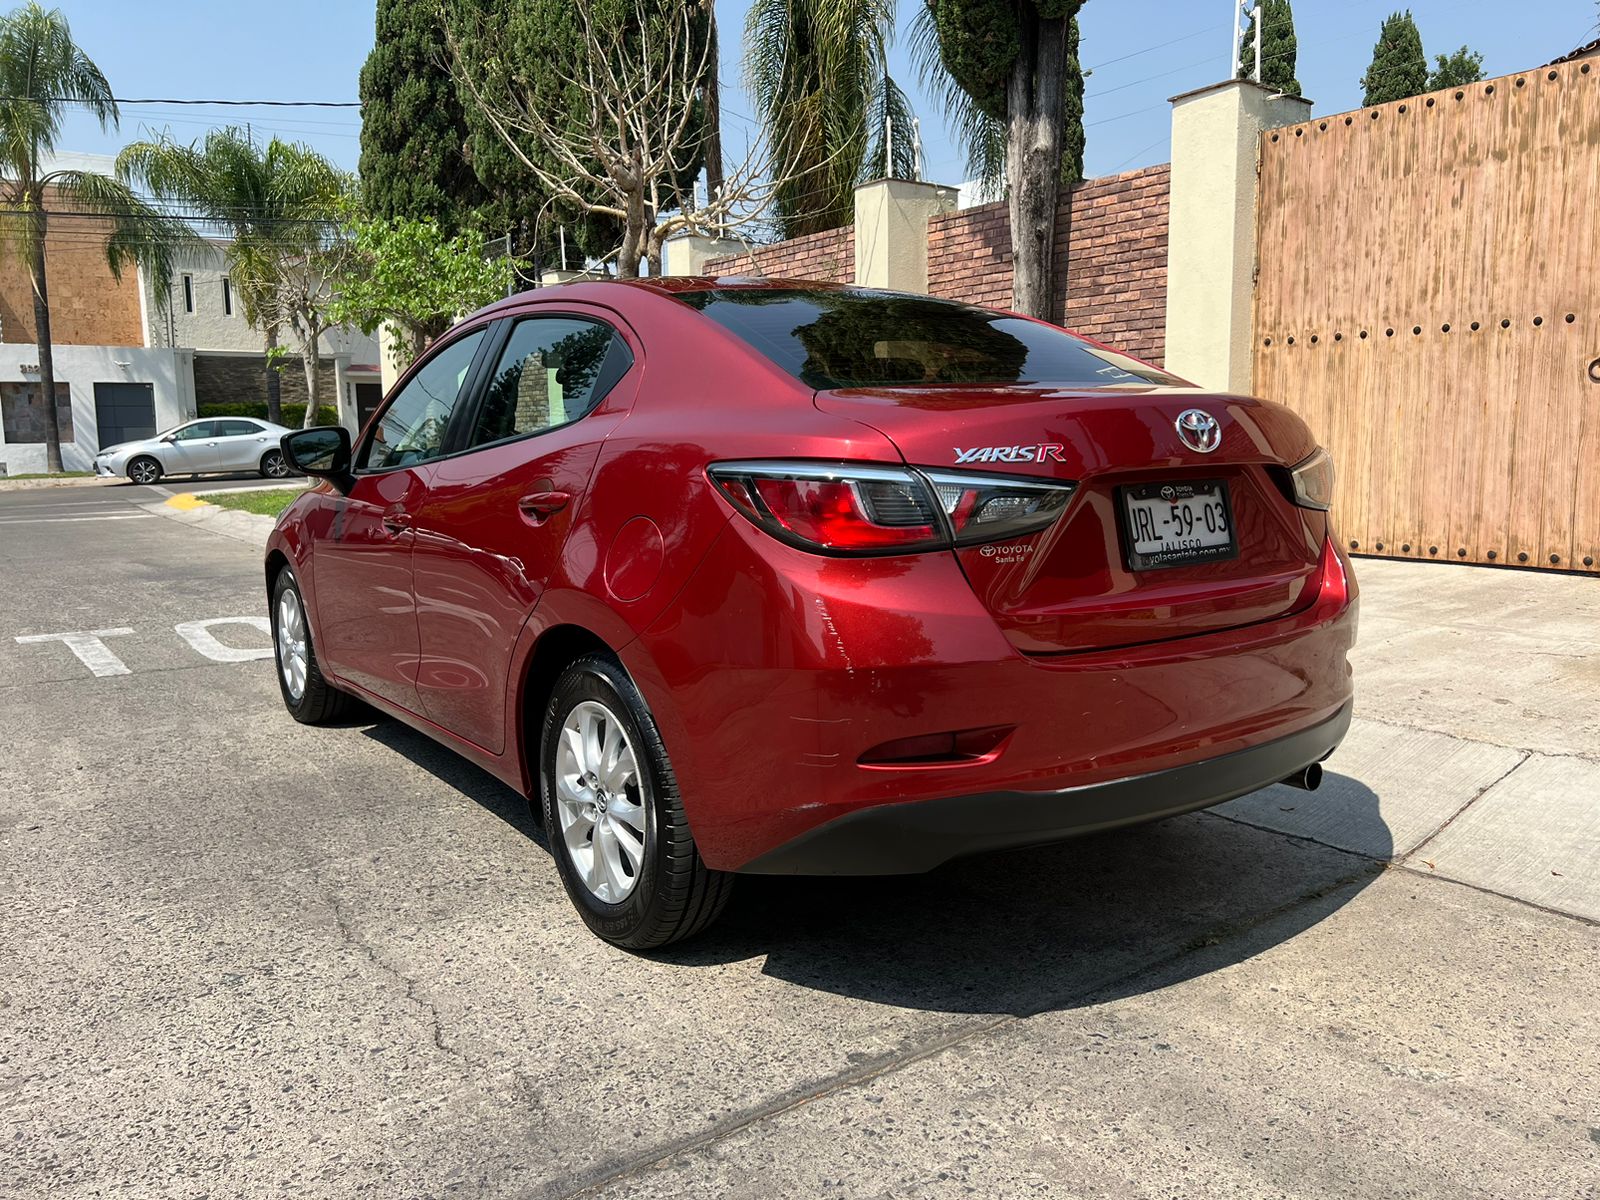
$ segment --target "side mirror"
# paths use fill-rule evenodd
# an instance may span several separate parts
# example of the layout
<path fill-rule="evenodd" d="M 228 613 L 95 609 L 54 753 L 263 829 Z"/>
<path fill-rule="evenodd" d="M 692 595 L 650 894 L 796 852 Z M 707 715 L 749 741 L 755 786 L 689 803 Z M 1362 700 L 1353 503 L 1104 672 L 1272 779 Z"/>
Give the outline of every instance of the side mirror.
<path fill-rule="evenodd" d="M 353 480 L 351 469 L 352 447 L 349 431 L 341 426 L 326 426 L 290 432 L 282 436 L 280 444 L 283 455 L 291 467 L 305 475 L 327 479 L 342 491 L 346 491 Z"/>
<path fill-rule="evenodd" d="M 174 444 L 177 439 L 175 434 L 167 434 L 160 438 L 160 442 L 168 444 Z"/>

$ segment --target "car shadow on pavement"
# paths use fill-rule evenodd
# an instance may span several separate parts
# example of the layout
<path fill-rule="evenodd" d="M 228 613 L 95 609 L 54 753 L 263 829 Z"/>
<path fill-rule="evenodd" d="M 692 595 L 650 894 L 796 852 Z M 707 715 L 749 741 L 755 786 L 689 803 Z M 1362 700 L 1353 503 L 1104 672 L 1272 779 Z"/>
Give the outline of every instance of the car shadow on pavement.
<path fill-rule="evenodd" d="M 986 854 L 952 862 L 926 875 L 885 877 L 742 877 L 721 921 L 695 940 L 649 955 L 656 961 L 690 969 L 764 957 L 763 973 L 797 986 L 904 1008 L 954 1013 L 1027 1015 L 1135 994 L 1233 964 L 1298 935 L 1348 903 L 1380 875 L 1393 845 L 1375 793 L 1357 780 L 1329 773 L 1322 792 L 1296 802 L 1340 804 L 1343 828 L 1358 835 L 1363 846 L 1387 848 L 1378 858 L 1352 853 L 1205 812 L 1039 848 Z M 364 731 L 549 850 L 543 831 L 519 794 L 429 739 L 394 721 L 384 720 Z"/>
<path fill-rule="evenodd" d="M 1049 846 L 959 859 L 927 875 L 862 879 L 744 878 L 726 917 L 702 938 L 661 956 L 688 966 L 765 955 L 764 974 L 813 988 L 900 1007 L 947 1012 L 1030 1014 L 1139 993 L 1159 979 L 1159 986 L 1232 964 L 1300 933 L 1353 899 L 1383 871 L 1382 861 L 1246 825 L 1213 813 L 1201 813 Z M 1335 792 L 1350 824 L 1363 829 L 1371 845 L 1392 845 L 1374 792 L 1358 782 L 1340 777 Z"/>

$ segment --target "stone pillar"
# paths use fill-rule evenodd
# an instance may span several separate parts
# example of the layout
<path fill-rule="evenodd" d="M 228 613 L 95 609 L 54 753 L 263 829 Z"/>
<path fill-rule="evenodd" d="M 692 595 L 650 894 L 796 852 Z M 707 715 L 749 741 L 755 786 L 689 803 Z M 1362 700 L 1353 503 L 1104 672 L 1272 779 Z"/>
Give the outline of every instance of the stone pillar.
<path fill-rule="evenodd" d="M 385 322 L 377 329 L 377 339 L 379 354 L 380 380 L 383 393 L 386 397 L 399 378 L 401 370 L 395 366 L 392 351 L 395 340 L 395 334 L 389 322 Z"/>
<path fill-rule="evenodd" d="M 957 206 L 958 189 L 950 186 L 886 178 L 855 188 L 855 281 L 860 285 L 926 294 L 928 287 L 927 221 L 931 216 L 951 211 Z"/>
<path fill-rule="evenodd" d="M 745 254 L 750 249 L 746 243 L 730 238 L 717 238 L 691 234 L 673 237 L 666 241 L 663 248 L 663 276 L 696 276 L 705 274 L 704 265 L 709 260 Z"/>
<path fill-rule="evenodd" d="M 1252 391 L 1254 285 L 1259 148 L 1261 131 L 1308 119 L 1312 101 L 1281 95 L 1253 81 L 1231 80 L 1173 98 L 1172 168 L 1165 354 L 1166 368 L 1208 389 L 1248 394 Z"/>

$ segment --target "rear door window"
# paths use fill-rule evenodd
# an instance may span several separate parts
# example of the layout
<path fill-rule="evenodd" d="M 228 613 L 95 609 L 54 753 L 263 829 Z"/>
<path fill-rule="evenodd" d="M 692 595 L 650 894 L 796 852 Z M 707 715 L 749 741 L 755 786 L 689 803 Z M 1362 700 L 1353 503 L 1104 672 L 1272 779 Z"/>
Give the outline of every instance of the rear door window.
<path fill-rule="evenodd" d="M 1156 368 L 1095 345 L 1058 328 L 1006 314 L 937 299 L 860 289 L 819 290 L 718 288 L 677 294 L 678 299 L 703 313 L 805 384 L 817 389 L 909 385 L 1049 384 L 1077 389 L 1121 385 L 1174 385 L 1182 382 Z"/>
<path fill-rule="evenodd" d="M 475 447 L 540 433 L 576 421 L 594 409 L 633 363 L 626 343 L 607 323 L 570 316 L 534 316 L 514 323 L 501 356 L 483 391 L 469 444 Z"/>

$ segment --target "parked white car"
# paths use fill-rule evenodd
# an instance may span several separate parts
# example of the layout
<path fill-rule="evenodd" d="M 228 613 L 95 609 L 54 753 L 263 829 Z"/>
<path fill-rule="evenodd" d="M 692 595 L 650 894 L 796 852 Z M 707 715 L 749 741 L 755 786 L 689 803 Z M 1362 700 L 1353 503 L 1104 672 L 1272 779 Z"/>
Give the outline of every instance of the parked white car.
<path fill-rule="evenodd" d="M 229 472 L 256 471 L 268 478 L 285 478 L 292 472 L 281 451 L 280 438 L 290 429 L 267 421 L 242 416 L 194 420 L 150 439 L 122 443 L 99 451 L 93 462 L 96 475 L 107 477 L 125 476 L 137 484 L 152 484 L 169 475 L 192 475 Z"/>

